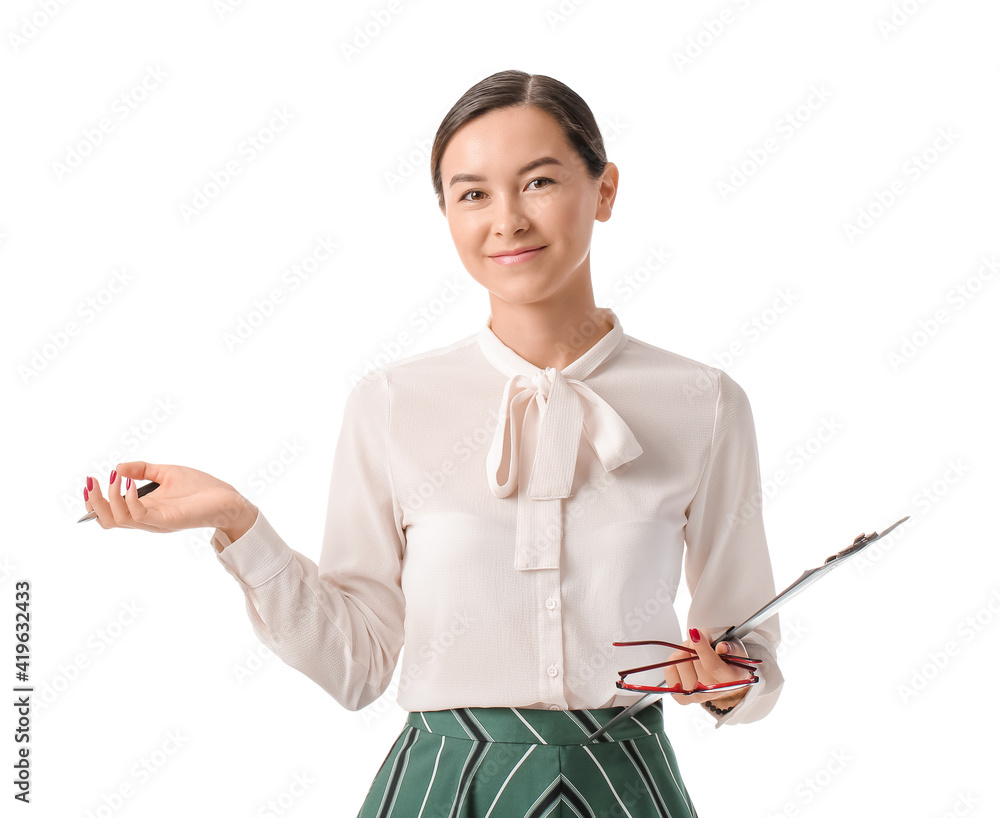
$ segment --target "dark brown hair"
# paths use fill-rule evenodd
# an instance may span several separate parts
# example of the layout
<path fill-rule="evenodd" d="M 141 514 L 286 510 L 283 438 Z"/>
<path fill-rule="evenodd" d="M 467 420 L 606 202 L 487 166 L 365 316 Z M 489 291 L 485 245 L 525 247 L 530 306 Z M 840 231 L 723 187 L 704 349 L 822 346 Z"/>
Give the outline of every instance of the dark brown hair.
<path fill-rule="evenodd" d="M 530 74 L 517 70 L 506 70 L 492 74 L 469 88 L 444 117 L 436 133 L 431 154 L 431 168 L 432 182 L 440 207 L 444 210 L 444 198 L 440 167 L 442 155 L 449 141 L 460 127 L 475 118 L 493 110 L 518 106 L 533 106 L 551 115 L 560 126 L 569 142 L 585 162 L 589 175 L 595 180 L 601 176 L 607 163 L 603 139 L 593 114 L 585 101 L 564 83 L 543 74 Z"/>

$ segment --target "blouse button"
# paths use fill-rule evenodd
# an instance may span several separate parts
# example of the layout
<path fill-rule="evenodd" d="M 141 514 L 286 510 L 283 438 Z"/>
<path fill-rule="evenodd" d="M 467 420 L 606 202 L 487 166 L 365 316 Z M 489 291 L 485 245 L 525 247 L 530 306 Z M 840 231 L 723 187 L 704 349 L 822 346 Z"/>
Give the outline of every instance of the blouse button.
<path fill-rule="evenodd" d="M 558 705 L 551 705 L 547 708 L 550 710 L 558 710 L 560 709 Z"/>
<path fill-rule="evenodd" d="M 545 604 L 548 609 L 552 610 L 558 605 L 555 599 L 550 597 L 546 600 Z"/>
<path fill-rule="evenodd" d="M 554 677 L 559 673 L 558 669 L 555 665 L 551 665 L 548 669 L 548 674 L 550 677 Z"/>

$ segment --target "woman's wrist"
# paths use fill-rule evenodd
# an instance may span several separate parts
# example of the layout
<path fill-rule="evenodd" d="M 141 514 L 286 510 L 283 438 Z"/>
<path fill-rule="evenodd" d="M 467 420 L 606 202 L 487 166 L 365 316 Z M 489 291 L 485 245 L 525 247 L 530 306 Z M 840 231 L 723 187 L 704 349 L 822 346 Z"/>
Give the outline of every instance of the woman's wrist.
<path fill-rule="evenodd" d="M 241 495 L 237 495 L 235 519 L 232 523 L 218 526 L 219 530 L 228 537 L 231 543 L 241 538 L 255 523 L 258 513 L 258 508 Z M 233 506 L 227 503 L 227 516 L 233 515 Z"/>
<path fill-rule="evenodd" d="M 724 695 L 714 696 L 710 701 L 718 707 L 724 709 L 739 703 L 746 695 L 749 690 L 749 686 L 728 693 Z"/>
<path fill-rule="evenodd" d="M 749 686 L 729 693 L 724 696 L 716 696 L 711 699 L 701 702 L 704 707 L 717 715 L 723 715 L 729 712 L 741 702 L 749 690 Z"/>

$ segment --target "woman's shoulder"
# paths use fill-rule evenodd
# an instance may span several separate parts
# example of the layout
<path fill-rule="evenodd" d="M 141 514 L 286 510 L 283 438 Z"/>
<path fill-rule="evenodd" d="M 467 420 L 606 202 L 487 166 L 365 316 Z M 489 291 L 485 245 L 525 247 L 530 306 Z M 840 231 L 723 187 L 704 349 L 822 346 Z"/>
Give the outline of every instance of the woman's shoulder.
<path fill-rule="evenodd" d="M 628 344 L 626 350 L 636 364 L 655 373 L 657 380 L 670 383 L 680 388 L 690 400 L 701 395 L 711 400 L 717 399 L 721 394 L 742 392 L 742 388 L 724 369 L 637 338 L 627 335 Z"/>

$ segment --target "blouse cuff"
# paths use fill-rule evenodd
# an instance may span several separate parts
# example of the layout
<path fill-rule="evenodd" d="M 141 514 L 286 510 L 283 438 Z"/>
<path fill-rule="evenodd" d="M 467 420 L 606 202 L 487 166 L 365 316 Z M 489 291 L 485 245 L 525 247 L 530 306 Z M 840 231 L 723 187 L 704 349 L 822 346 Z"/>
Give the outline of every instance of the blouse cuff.
<path fill-rule="evenodd" d="M 703 708 L 716 718 L 715 729 L 729 723 L 735 724 L 752 722 L 763 718 L 772 710 L 776 701 L 778 692 L 783 684 L 784 680 L 769 642 L 753 633 L 743 636 L 742 641 L 749 656 L 763 660 L 756 671 L 759 681 L 748 688 L 745 696 L 728 712 L 721 715 Z"/>
<path fill-rule="evenodd" d="M 293 558 L 292 551 L 275 531 L 259 508 L 254 524 L 240 537 L 233 542 L 222 530 L 216 528 L 211 539 L 218 560 L 223 566 L 240 584 L 249 589 L 260 586 L 277 576 Z"/>

